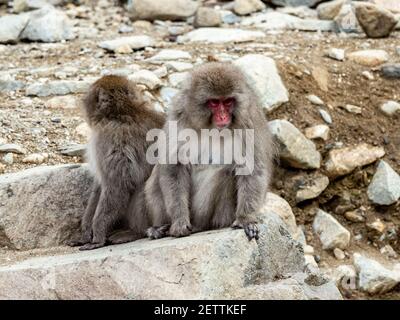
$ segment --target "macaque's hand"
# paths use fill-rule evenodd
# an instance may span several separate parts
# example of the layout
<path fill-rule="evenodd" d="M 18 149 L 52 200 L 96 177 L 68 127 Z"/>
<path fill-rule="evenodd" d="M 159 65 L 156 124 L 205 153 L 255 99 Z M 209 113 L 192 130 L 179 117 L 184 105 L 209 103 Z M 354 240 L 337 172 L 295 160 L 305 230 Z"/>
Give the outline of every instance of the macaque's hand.
<path fill-rule="evenodd" d="M 192 230 L 192 227 L 189 220 L 185 218 L 179 218 L 179 219 L 173 222 L 171 226 L 169 231 L 169 235 L 173 237 L 181 237 L 190 235 Z"/>
<path fill-rule="evenodd" d="M 244 229 L 246 235 L 249 241 L 253 239 L 258 240 L 259 238 L 259 232 L 258 225 L 256 219 L 254 219 L 250 217 L 240 217 L 236 219 L 232 225 L 232 228 L 237 229 Z"/>

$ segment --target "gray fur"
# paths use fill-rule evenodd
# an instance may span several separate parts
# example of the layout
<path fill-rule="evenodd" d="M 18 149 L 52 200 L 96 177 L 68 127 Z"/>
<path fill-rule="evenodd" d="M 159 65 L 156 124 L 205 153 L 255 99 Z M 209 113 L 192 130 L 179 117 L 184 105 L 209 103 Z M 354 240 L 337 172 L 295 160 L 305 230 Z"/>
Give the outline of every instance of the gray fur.
<path fill-rule="evenodd" d="M 93 84 L 84 101 L 84 109 L 87 120 L 93 132 L 93 136 L 89 148 L 89 159 L 95 178 L 93 189 L 86 211 L 82 219 L 82 238 L 72 242 L 71 245 L 82 245 L 81 250 L 95 249 L 108 243 L 119 243 L 136 240 L 145 236 L 146 230 L 149 226 L 146 205 L 144 199 L 144 185 L 151 173 L 153 166 L 148 163 L 145 156 L 149 142 L 146 141 L 146 135 L 149 130 L 155 128 L 161 128 L 165 121 L 163 115 L 150 109 L 143 99 L 140 91 L 136 85 L 125 78 L 117 76 L 105 76 Z M 111 233 L 118 229 L 123 229 L 116 233 Z"/>
<path fill-rule="evenodd" d="M 262 205 L 266 195 L 272 174 L 272 163 L 275 153 L 275 149 L 259 99 L 250 87 L 239 69 L 230 63 L 208 63 L 194 69 L 189 78 L 186 85 L 176 97 L 170 110 L 164 129 L 168 137 L 168 121 L 178 121 L 178 131 L 188 127 L 195 130 L 214 128 L 211 118 L 211 111 L 205 107 L 207 100 L 217 97 L 235 97 L 236 104 L 229 129 L 255 129 L 255 144 L 254 151 L 255 159 L 253 175 L 244 176 L 235 176 L 236 165 L 210 165 L 157 164 L 146 184 L 145 194 L 153 227 L 147 231 L 150 238 L 157 238 L 168 235 L 176 237 L 185 236 L 193 232 L 227 227 L 244 228 L 249 239 L 256 238 L 258 233 L 256 213 Z M 167 225 L 171 225 L 169 231 L 165 231 Z"/>

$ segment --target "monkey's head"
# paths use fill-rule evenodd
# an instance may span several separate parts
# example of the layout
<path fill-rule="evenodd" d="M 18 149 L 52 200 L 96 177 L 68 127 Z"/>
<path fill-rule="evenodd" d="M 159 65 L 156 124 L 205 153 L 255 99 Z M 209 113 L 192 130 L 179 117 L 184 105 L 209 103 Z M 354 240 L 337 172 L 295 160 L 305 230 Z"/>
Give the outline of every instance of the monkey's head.
<path fill-rule="evenodd" d="M 193 69 L 190 76 L 187 86 L 184 90 L 184 94 L 187 96 L 188 100 L 185 104 L 185 110 L 183 110 L 188 116 L 194 128 L 215 128 L 220 129 L 239 126 L 241 125 L 237 122 L 244 117 L 255 96 L 248 85 L 241 70 L 231 63 L 212 62 L 204 64 Z"/>
<path fill-rule="evenodd" d="M 86 114 L 86 117 L 90 125 L 95 125 L 103 120 L 107 121 L 112 120 L 122 121 L 124 122 L 129 121 L 133 117 L 139 117 L 145 103 L 143 99 L 141 90 L 137 86 L 137 85 L 124 77 L 113 75 L 107 75 L 99 79 L 90 87 L 89 91 L 84 100 L 84 110 Z"/>

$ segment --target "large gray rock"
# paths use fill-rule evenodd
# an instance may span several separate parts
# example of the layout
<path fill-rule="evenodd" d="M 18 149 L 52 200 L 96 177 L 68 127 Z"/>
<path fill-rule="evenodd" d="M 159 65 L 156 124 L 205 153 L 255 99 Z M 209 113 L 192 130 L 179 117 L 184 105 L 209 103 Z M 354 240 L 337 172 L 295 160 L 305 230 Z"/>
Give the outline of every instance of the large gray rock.
<path fill-rule="evenodd" d="M 14 174 L 0 175 L 0 247 L 5 245 L 17 249 L 31 249 L 41 247 L 48 247 L 61 244 L 76 234 L 79 230 L 79 220 L 84 211 L 89 192 L 92 179 L 86 166 L 76 165 L 61 165 L 52 167 L 38 167 Z"/>
<path fill-rule="evenodd" d="M 64 40 L 69 40 L 75 37 L 73 30 L 72 24 L 65 13 L 50 6 L 46 6 L 41 9 L 34 11 L 29 14 L 29 21 L 22 33 L 20 37 L 21 39 L 25 39 L 33 41 L 52 42 L 56 42 Z"/>
<path fill-rule="evenodd" d="M 16 81 L 14 77 L 7 73 L 0 73 L 0 92 L 15 91 L 23 88 L 26 85 L 21 81 L 17 80 Z"/>
<path fill-rule="evenodd" d="M 333 0 L 335 1 L 330 1 L 319 4 L 317 8 L 318 16 L 320 19 L 325 20 L 333 20 L 339 13 L 343 5 L 347 0 Z"/>
<path fill-rule="evenodd" d="M 203 27 L 216 27 L 221 25 L 222 24 L 222 20 L 221 15 L 219 11 L 212 8 L 206 7 L 201 7 L 197 10 L 193 24 L 196 28 Z"/>
<path fill-rule="evenodd" d="M 280 148 L 280 158 L 291 167 L 303 169 L 316 169 L 320 167 L 321 157 L 320 153 L 317 151 L 314 143 L 306 138 L 296 127 L 286 120 L 274 120 L 269 122 L 269 127 L 273 135 L 279 144 Z"/>
<path fill-rule="evenodd" d="M 331 21 L 326 21 L 315 19 L 302 19 L 298 17 L 292 15 L 274 11 L 263 13 L 246 18 L 242 20 L 242 25 L 247 26 L 254 26 L 266 30 L 278 30 L 280 29 L 289 30 L 316 31 L 334 31 L 336 28 L 335 23 Z"/>
<path fill-rule="evenodd" d="M 385 155 L 385 150 L 381 147 L 377 147 L 364 143 L 357 145 L 357 146 L 331 150 L 328 155 L 327 160 L 325 164 L 325 168 L 328 176 L 333 178 L 351 173 L 354 169 L 370 164 L 374 162 Z"/>
<path fill-rule="evenodd" d="M 318 210 L 313 223 L 313 230 L 318 236 L 322 244 L 322 248 L 326 250 L 337 248 L 344 249 L 348 247 L 350 242 L 350 232 L 345 228 L 331 215 L 327 213 L 320 209 Z"/>
<path fill-rule="evenodd" d="M 201 1 L 193 0 L 156 0 L 158 1 L 150 0 L 133 0 L 133 5 L 128 8 L 129 11 L 133 20 L 184 20 L 189 17 L 194 15 L 198 8 Z"/>
<path fill-rule="evenodd" d="M 27 25 L 29 20 L 29 14 L 21 14 L 19 15 L 9 15 L 0 17 L 0 43 L 13 43 L 17 42 L 20 38 L 22 32 Z"/>
<path fill-rule="evenodd" d="M 224 28 L 202 28 L 190 32 L 184 35 L 178 37 L 178 42 L 197 42 L 220 43 L 236 43 L 253 41 L 261 38 L 265 37 L 265 32 L 248 30 Z"/>
<path fill-rule="evenodd" d="M 234 63 L 239 67 L 240 67 L 248 79 L 249 82 L 261 99 L 262 105 L 265 108 L 270 111 L 289 101 L 288 92 L 282 81 L 275 63 L 274 59 L 258 54 L 249 54 L 237 59 Z"/>
<path fill-rule="evenodd" d="M 54 81 L 49 81 L 42 83 L 34 83 L 30 85 L 26 88 L 26 94 L 33 96 L 39 96 L 44 97 L 42 96 L 61 95 L 65 95 L 73 93 L 82 93 L 86 92 L 91 84 L 92 84 L 93 80 L 85 80 L 81 81 L 75 80 L 58 80 Z"/>
<path fill-rule="evenodd" d="M 400 197 L 400 177 L 398 173 L 393 170 L 389 164 L 382 160 L 381 160 L 370 184 L 367 193 L 369 198 L 373 203 L 381 205 L 390 205 L 395 203 Z"/>
<path fill-rule="evenodd" d="M 111 51 L 118 51 L 118 49 L 124 46 L 126 46 L 133 50 L 143 49 L 143 48 L 147 47 L 151 47 L 155 45 L 155 43 L 154 39 L 148 36 L 144 35 L 141 35 L 137 36 L 122 37 L 115 39 L 111 40 L 103 41 L 99 43 L 99 47 Z"/>
<path fill-rule="evenodd" d="M 307 6 L 312 7 L 321 2 L 326 0 L 268 0 L 264 2 L 269 2 L 275 5 L 280 6 Z"/>
<path fill-rule="evenodd" d="M 385 9 L 369 3 L 364 3 L 362 2 L 355 5 L 355 13 L 359 23 L 364 31 L 368 37 L 375 38 L 379 38 L 388 37 L 395 28 L 399 20 L 390 11 Z"/>
<path fill-rule="evenodd" d="M 166 238 L 154 241 L 142 240 L 127 244 L 89 251 L 56 256 L 35 258 L 14 264 L 0 267 L 0 299 L 166 299 L 245 299 L 341 299 L 340 294 L 335 285 L 317 274 L 303 274 L 304 259 L 301 245 L 291 238 L 279 217 L 271 214 L 260 227 L 260 239 L 256 242 L 247 240 L 242 230 L 222 230 L 201 233 L 178 239 Z"/>
<path fill-rule="evenodd" d="M 355 267 L 358 273 L 358 284 L 360 289 L 371 294 L 381 294 L 385 293 L 389 291 L 397 285 L 400 281 L 400 272 L 398 271 L 388 269 L 376 261 L 368 258 L 356 252 L 353 257 Z"/>

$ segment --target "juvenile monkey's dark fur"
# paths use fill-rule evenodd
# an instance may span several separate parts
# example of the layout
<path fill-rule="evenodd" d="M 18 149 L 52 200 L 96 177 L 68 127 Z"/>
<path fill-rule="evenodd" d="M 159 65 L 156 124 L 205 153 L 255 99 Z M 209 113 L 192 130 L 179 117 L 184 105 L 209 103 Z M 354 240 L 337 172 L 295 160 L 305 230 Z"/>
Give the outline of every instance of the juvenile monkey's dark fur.
<path fill-rule="evenodd" d="M 258 237 L 257 219 L 256 214 L 263 204 L 268 189 L 272 171 L 272 161 L 275 153 L 275 149 L 267 125 L 267 120 L 262 109 L 259 99 L 246 81 L 240 69 L 229 63 L 209 63 L 198 67 L 193 70 L 184 88 L 177 95 L 174 100 L 164 129 L 168 137 L 168 121 L 178 121 L 178 131 L 187 128 L 196 130 L 213 128 L 210 109 L 205 107 L 208 100 L 218 97 L 234 97 L 236 102 L 229 129 L 254 129 L 254 170 L 252 174 L 239 176 L 235 175 L 235 164 L 215 166 L 211 165 L 157 164 L 154 168 L 151 176 L 146 184 L 145 194 L 153 227 L 148 230 L 148 236 L 153 239 L 169 235 L 176 237 L 186 236 L 194 232 L 231 226 L 235 228 L 244 228 L 249 239 Z"/>
<path fill-rule="evenodd" d="M 82 245 L 81 250 L 94 249 L 103 246 L 108 242 L 112 244 L 132 241 L 145 236 L 145 232 L 149 225 L 144 198 L 144 185 L 151 173 L 153 166 L 146 161 L 146 151 L 149 144 L 146 140 L 146 134 L 150 129 L 162 127 L 165 121 L 164 115 L 155 111 L 146 103 L 140 90 L 135 84 L 123 77 L 110 75 L 97 80 L 90 88 L 88 93 L 84 99 L 84 110 L 87 121 L 92 130 L 92 136 L 88 146 L 88 156 L 91 168 L 95 176 L 92 192 L 81 224 L 82 230 L 82 238 L 76 241 L 72 241 L 69 245 Z M 123 231 L 112 234 L 117 228 Z"/>

